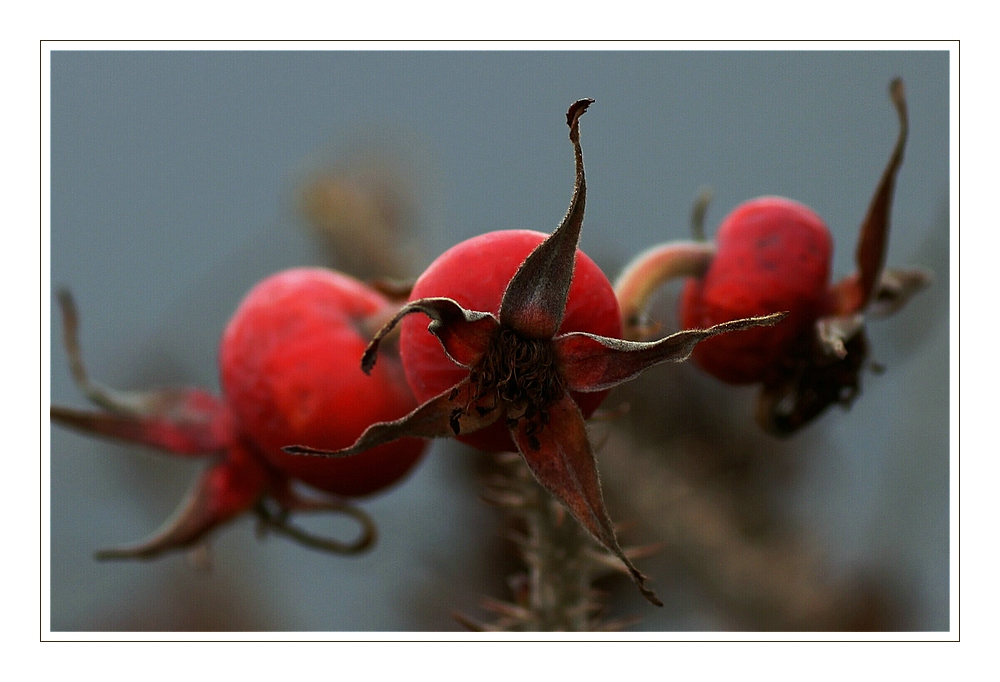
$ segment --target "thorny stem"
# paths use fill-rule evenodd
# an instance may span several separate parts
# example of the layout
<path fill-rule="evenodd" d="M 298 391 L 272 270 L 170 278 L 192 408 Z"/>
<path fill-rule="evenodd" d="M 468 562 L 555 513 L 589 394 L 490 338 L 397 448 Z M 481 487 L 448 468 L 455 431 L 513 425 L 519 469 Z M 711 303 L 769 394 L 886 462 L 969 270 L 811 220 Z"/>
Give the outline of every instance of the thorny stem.
<path fill-rule="evenodd" d="M 514 597 L 513 603 L 490 599 L 483 602 L 483 607 L 499 616 L 494 623 L 484 624 L 456 613 L 456 618 L 470 629 L 518 631 L 585 631 L 619 629 L 629 622 L 602 622 L 603 605 L 592 583 L 607 574 L 624 570 L 620 562 L 596 543 L 589 533 L 571 518 L 565 507 L 538 484 L 521 457 L 513 453 L 497 453 L 493 455 L 497 472 L 489 481 L 483 496 L 485 500 L 503 509 L 507 518 L 508 538 L 514 542 L 526 568 L 526 573 L 513 575 L 510 581 Z"/>
<path fill-rule="evenodd" d="M 703 275 L 715 254 L 715 245 L 709 242 L 697 241 L 693 242 L 671 242 L 652 246 L 635 257 L 623 270 L 613 286 L 621 308 L 625 338 L 632 340 L 640 339 L 649 336 L 644 331 L 648 326 L 645 320 L 646 309 L 653 294 L 663 283 L 679 277 L 698 277 Z"/>

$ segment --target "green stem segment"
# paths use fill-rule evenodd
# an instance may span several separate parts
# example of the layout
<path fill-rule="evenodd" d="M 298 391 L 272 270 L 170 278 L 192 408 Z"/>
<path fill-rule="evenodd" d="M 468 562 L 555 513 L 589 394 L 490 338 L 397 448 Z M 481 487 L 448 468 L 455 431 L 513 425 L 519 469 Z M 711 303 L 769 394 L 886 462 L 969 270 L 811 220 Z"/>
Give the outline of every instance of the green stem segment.
<path fill-rule="evenodd" d="M 711 242 L 670 242 L 653 246 L 640 253 L 625 267 L 613 286 L 621 309 L 625 338 L 635 340 L 643 337 L 643 318 L 652 294 L 667 281 L 680 277 L 700 277 L 705 273 L 715 253 L 715 246 Z"/>

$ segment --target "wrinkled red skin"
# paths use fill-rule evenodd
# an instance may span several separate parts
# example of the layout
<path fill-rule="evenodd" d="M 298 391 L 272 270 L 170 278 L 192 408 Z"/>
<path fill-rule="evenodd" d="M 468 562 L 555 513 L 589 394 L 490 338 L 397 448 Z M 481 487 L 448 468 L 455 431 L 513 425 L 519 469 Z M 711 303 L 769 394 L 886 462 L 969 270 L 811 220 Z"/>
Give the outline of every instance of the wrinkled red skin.
<path fill-rule="evenodd" d="M 508 283 L 524 260 L 548 235 L 528 230 L 507 230 L 483 234 L 460 243 L 439 256 L 418 279 L 412 291 L 410 300 L 429 297 L 448 297 L 469 310 L 487 312 L 497 315 L 501 300 Z M 612 286 L 605 275 L 590 258 L 578 249 L 575 269 L 562 324 L 558 333 L 581 331 L 621 339 L 622 329 L 619 308 Z M 469 370 L 457 365 L 445 355 L 440 341 L 427 330 L 428 320 L 424 315 L 410 315 L 402 321 L 400 348 L 406 377 L 418 401 L 422 402 L 451 388 L 468 375 Z M 503 420 L 470 435 L 458 435 L 457 439 L 480 449 L 517 451 Z M 592 414 L 607 395 L 607 391 L 590 393 L 570 392 L 586 419 Z"/>
<path fill-rule="evenodd" d="M 406 385 L 397 359 L 384 355 L 370 377 L 363 373 L 359 363 L 371 332 L 358 327 L 361 321 L 390 305 L 384 297 L 348 276 L 320 268 L 299 268 L 281 272 L 260 282 L 247 294 L 232 317 L 221 339 L 220 362 L 222 390 L 237 422 L 238 431 L 254 449 L 280 471 L 318 489 L 345 496 L 364 496 L 380 490 L 402 479 L 421 458 L 427 441 L 410 438 L 381 446 L 354 457 L 339 459 L 304 457 L 285 454 L 281 447 L 302 442 L 328 449 L 347 448 L 372 423 L 400 418 L 418 405 Z"/>
<path fill-rule="evenodd" d="M 702 328 L 734 319 L 789 310 L 789 316 L 776 326 L 755 328 L 706 340 L 694 348 L 693 359 L 700 367 L 720 380 L 732 384 L 763 383 L 777 376 L 782 366 L 813 331 L 814 322 L 824 311 L 829 283 L 832 243 L 828 229 L 820 217 L 803 204 L 780 197 L 761 197 L 740 205 L 724 219 L 717 233 L 717 252 L 703 278 L 687 280 L 681 296 L 679 316 L 683 329 Z"/>

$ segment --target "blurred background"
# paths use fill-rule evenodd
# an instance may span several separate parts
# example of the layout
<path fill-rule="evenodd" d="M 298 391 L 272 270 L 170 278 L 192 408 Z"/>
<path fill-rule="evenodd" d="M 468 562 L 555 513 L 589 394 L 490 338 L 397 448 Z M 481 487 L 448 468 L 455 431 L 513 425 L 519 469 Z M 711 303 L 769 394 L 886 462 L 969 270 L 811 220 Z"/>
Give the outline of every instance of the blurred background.
<path fill-rule="evenodd" d="M 628 402 L 630 412 L 607 429 L 599 456 L 611 517 L 631 524 L 625 539 L 632 544 L 665 543 L 658 553 L 639 562 L 667 606 L 652 609 L 624 578 L 602 582 L 611 616 L 639 616 L 635 630 L 949 629 L 949 193 L 949 54 L 945 52 L 65 52 L 51 52 L 51 284 L 71 287 L 81 314 L 83 355 L 93 378 L 119 389 L 191 384 L 217 390 L 218 336 L 244 292 L 260 278 L 289 266 L 312 264 L 411 278 L 448 246 L 482 232 L 504 228 L 555 229 L 569 202 L 574 174 L 564 111 L 577 98 L 597 100 L 581 123 L 589 192 L 581 246 L 612 278 L 635 253 L 659 241 L 688 238 L 690 205 L 703 185 L 715 189 L 706 222 L 709 233 L 739 202 L 772 193 L 806 202 L 826 220 L 835 238 L 834 278 L 852 272 L 856 232 L 898 132 L 886 86 L 895 75 L 906 83 L 911 130 L 895 197 L 888 264 L 930 268 L 936 281 L 897 316 L 868 324 L 871 358 L 887 370 L 863 375 L 863 393 L 849 412 L 836 407 L 791 439 L 777 440 L 760 432 L 752 418 L 754 390 L 721 386 L 690 365 L 657 368 L 609 398 L 609 407 Z M 91 553 L 145 537 L 170 515 L 201 465 L 51 428 L 51 630 L 56 631 L 433 631 L 462 629 L 452 612 L 478 615 L 482 597 L 508 598 L 505 576 L 515 562 L 501 536 L 501 513 L 480 500 L 483 457 L 453 442 L 438 442 L 406 482 L 361 504 L 381 527 L 378 547 L 362 557 L 342 558 L 311 551 L 277 536 L 258 541 L 248 516 L 215 534 L 210 569 L 198 570 L 180 553 L 149 562 L 97 563 Z M 352 249 L 334 248 L 317 233 L 325 214 L 367 210 L 364 197 L 373 197 L 385 232 Z M 70 376 L 57 318 L 51 328 L 51 402 L 84 407 Z M 659 294 L 653 315 L 671 329 L 676 286 Z M 360 187 L 362 199 L 322 199 L 324 188 Z M 335 524 L 318 521 L 316 532 L 338 532 Z M 394 247 L 379 261 L 379 239 Z"/>

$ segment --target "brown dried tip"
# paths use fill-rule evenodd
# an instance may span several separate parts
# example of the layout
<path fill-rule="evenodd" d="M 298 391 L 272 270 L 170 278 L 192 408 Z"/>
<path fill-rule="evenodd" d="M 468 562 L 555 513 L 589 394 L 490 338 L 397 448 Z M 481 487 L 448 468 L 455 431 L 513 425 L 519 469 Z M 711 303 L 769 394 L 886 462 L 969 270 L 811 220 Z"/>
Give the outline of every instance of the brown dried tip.
<path fill-rule="evenodd" d="M 860 232 L 856 255 L 859 278 L 858 284 L 859 296 L 856 309 L 852 312 L 860 311 L 870 301 L 880 277 L 884 264 L 890 224 L 890 217 L 896 178 L 903 159 L 908 133 L 908 116 L 903 81 L 897 77 L 890 85 L 890 95 L 899 119 L 899 133 L 893 150 L 872 198 Z"/>

